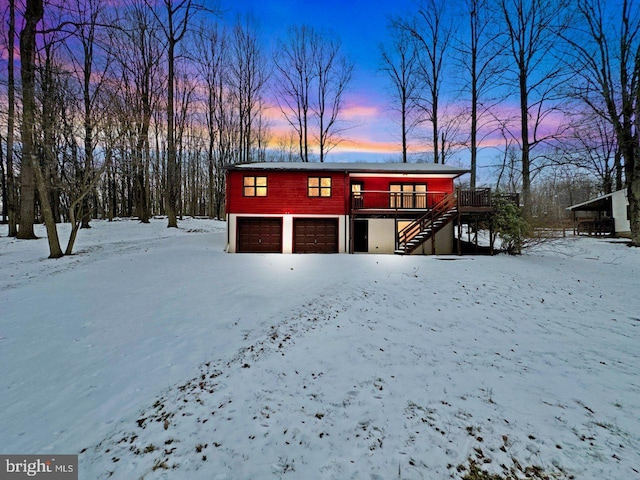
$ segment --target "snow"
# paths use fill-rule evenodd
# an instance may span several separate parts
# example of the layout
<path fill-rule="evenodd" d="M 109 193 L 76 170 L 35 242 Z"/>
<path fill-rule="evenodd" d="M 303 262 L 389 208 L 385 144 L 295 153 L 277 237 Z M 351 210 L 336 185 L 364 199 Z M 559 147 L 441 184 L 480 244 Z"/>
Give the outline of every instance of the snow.
<path fill-rule="evenodd" d="M 462 478 L 465 472 L 457 469 L 473 458 L 484 470 L 501 474 L 538 465 L 555 478 L 600 479 L 640 479 L 640 378 L 638 370 L 640 330 L 640 252 L 614 240 L 572 236 L 538 245 L 519 257 L 336 255 L 226 255 L 225 223 L 199 219 L 184 219 L 178 229 L 167 229 L 164 219 L 155 219 L 147 226 L 131 220 L 93 222 L 93 229 L 80 231 L 76 255 L 48 261 L 46 240 L 18 241 L 6 237 L 6 225 L 0 232 L 0 453 L 80 453 L 80 479 L 157 479 L 385 479 Z M 63 239 L 69 226 L 60 226 Z"/>

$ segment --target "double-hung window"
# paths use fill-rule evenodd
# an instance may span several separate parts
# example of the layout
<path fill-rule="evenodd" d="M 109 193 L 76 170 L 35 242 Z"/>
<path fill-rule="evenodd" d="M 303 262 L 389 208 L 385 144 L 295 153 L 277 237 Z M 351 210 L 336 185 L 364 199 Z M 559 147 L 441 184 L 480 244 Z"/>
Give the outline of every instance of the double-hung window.
<path fill-rule="evenodd" d="M 267 197 L 267 176 L 245 176 L 243 180 L 243 195 L 246 197 Z"/>

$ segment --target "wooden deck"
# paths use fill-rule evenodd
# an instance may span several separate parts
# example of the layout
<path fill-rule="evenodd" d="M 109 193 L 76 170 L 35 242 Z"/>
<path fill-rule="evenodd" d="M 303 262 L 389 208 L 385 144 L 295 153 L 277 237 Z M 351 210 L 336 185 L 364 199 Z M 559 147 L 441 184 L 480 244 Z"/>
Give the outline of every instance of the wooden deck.
<path fill-rule="evenodd" d="M 358 215 L 375 214 L 414 215 L 421 215 L 430 210 L 447 196 L 448 192 L 436 192 L 432 191 L 424 192 L 371 191 L 364 190 L 351 195 L 351 212 Z M 456 196 L 457 200 L 456 207 L 460 214 L 487 213 L 493 211 L 495 198 L 504 198 L 503 194 L 498 196 L 492 194 L 491 189 L 486 188 L 472 190 L 462 189 L 456 189 Z M 519 201 L 512 194 L 508 198 L 513 201 Z"/>

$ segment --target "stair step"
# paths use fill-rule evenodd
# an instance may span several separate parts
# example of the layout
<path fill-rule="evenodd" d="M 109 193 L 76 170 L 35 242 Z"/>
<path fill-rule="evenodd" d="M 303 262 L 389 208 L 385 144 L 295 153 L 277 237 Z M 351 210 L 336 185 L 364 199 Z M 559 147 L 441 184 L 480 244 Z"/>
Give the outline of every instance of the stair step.
<path fill-rule="evenodd" d="M 454 217 L 458 215 L 458 208 L 444 202 L 439 206 L 443 208 L 443 210 L 439 212 L 431 224 L 425 217 L 419 222 L 429 224 L 421 231 L 420 231 L 409 240 L 403 244 L 399 244 L 395 254 L 406 254 L 413 250 L 430 239 L 432 239 L 436 232 L 446 225 L 450 223 Z M 416 220 L 411 227 L 414 231 L 419 224 Z M 433 211 L 431 215 L 436 215 Z"/>

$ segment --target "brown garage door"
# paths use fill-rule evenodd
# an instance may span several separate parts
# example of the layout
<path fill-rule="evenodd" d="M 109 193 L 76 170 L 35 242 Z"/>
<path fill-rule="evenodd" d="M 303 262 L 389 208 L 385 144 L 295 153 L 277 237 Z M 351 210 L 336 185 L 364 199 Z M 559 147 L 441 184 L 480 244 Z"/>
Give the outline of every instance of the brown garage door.
<path fill-rule="evenodd" d="M 294 253 L 338 253 L 338 219 L 294 219 Z"/>
<path fill-rule="evenodd" d="M 237 218 L 237 225 L 238 236 L 237 249 L 239 253 L 282 253 L 282 218 Z"/>

